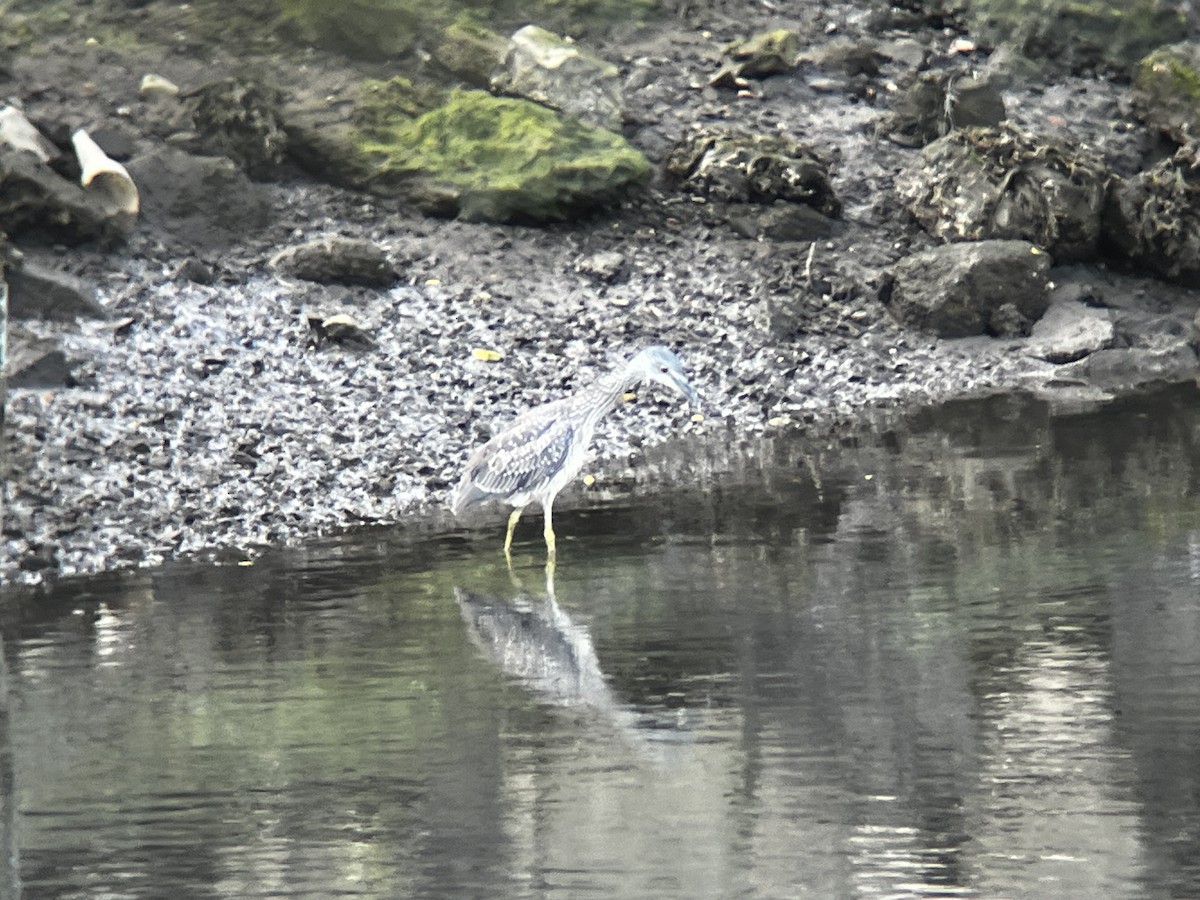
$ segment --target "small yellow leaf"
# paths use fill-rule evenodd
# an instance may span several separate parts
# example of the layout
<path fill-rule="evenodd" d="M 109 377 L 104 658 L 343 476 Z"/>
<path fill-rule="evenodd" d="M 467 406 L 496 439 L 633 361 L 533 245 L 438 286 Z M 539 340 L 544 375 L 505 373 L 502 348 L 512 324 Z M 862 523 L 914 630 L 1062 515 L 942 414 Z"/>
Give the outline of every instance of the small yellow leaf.
<path fill-rule="evenodd" d="M 637 398 L 637 393 L 634 391 L 628 391 L 622 394 L 621 399 L 624 402 L 634 402 Z"/>
<path fill-rule="evenodd" d="M 698 412 L 691 415 L 690 420 L 695 423 L 699 423 L 704 421 L 705 417 L 702 413 Z"/>
<path fill-rule="evenodd" d="M 245 559 L 238 562 L 237 565 L 241 567 L 251 567 L 255 565 L 254 560 Z"/>
<path fill-rule="evenodd" d="M 595 484 L 596 480 L 595 476 L 591 474 L 585 474 L 582 479 L 585 486 L 589 487 Z"/>
<path fill-rule="evenodd" d="M 477 347 L 472 349 L 471 353 L 472 357 L 478 360 L 486 362 L 495 362 L 503 359 L 504 354 L 500 351 L 484 348 Z"/>

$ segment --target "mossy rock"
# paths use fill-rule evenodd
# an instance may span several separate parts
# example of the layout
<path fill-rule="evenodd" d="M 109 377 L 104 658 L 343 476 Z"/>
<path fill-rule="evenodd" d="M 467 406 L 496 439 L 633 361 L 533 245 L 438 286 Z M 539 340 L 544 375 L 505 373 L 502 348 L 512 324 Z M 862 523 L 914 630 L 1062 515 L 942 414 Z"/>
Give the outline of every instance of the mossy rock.
<path fill-rule="evenodd" d="M 1200 136 L 1200 42 L 1191 41 L 1174 44 L 1157 49 L 1139 62 L 1134 75 L 1134 107 L 1143 120 L 1179 143 L 1185 143 L 1192 137 Z"/>
<path fill-rule="evenodd" d="M 446 89 L 426 82 L 416 83 L 404 76 L 395 76 L 387 80 L 367 79 L 363 81 L 360 93 L 355 103 L 353 122 L 366 132 L 376 131 L 385 136 L 390 128 L 424 114 L 440 106 L 446 101 L 448 94 Z"/>
<path fill-rule="evenodd" d="M 642 154 L 617 134 L 587 126 L 526 100 L 494 97 L 479 90 L 455 91 L 446 104 L 411 121 L 398 123 L 386 131 L 377 128 L 364 135 L 362 150 L 378 163 L 370 185 L 376 191 L 403 196 L 429 214 L 456 215 L 470 220 L 544 222 L 574 218 L 591 209 L 614 203 L 648 178 L 651 167 Z"/>
<path fill-rule="evenodd" d="M 972 0 L 967 18 L 969 28 L 981 41 L 994 44 L 1010 44 L 1026 57 L 1066 67 L 1075 72 L 1105 69 L 1128 74 L 1138 60 L 1158 46 L 1183 39 L 1187 32 L 1187 22 L 1178 4 L 1164 0 L 992 0 Z"/>

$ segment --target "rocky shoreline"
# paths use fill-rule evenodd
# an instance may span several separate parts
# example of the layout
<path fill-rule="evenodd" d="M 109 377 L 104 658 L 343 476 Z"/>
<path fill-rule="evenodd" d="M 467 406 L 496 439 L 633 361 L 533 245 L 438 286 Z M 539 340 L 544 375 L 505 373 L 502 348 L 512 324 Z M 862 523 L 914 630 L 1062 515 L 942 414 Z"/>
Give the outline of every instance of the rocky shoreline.
<path fill-rule="evenodd" d="M 428 216 L 413 200 L 324 183 L 286 160 L 267 180 L 249 178 L 254 165 L 195 163 L 219 158 L 193 150 L 163 100 L 141 90 L 148 72 L 190 88 L 216 82 L 232 63 L 199 46 L 173 56 L 144 43 L 131 50 L 89 44 L 80 29 L 20 48 L 7 67 L 7 92 L 51 138 L 86 124 L 109 153 L 124 139 L 128 168 L 142 189 L 143 213 L 127 232 L 68 243 L 38 228 L 11 237 L 22 262 L 10 266 L 10 283 L 64 279 L 101 309 L 9 323 L 36 364 L 14 375 L 7 399 L 3 585 L 24 584 L 206 552 L 248 552 L 366 523 L 455 528 L 443 500 L 469 450 L 518 410 L 571 391 L 644 343 L 666 343 L 678 349 L 706 403 L 702 423 L 653 390 L 616 412 L 597 445 L 596 492 L 627 492 L 649 447 L 675 439 L 705 451 L 788 429 L 818 435 L 879 408 L 903 408 L 996 391 L 1037 391 L 1065 409 L 1196 376 L 1195 291 L 1185 270 L 1113 255 L 1099 235 L 1047 254 L 1045 240 L 982 229 L 974 241 L 945 243 L 914 211 L 902 183 L 930 159 L 927 137 L 908 143 L 887 138 L 910 87 L 946 68 L 980 81 L 1001 53 L 976 49 L 963 28 L 930 15 L 904 17 L 877 4 L 799 2 L 793 8 L 704 6 L 590 39 L 599 57 L 612 63 L 624 90 L 623 138 L 650 163 L 651 180 L 600 211 L 539 225 Z M 1133 113 L 1130 85 L 1110 73 L 1021 72 L 993 82 L 1008 127 L 1087 151 L 1115 177 L 1131 183 L 1175 152 Z M 301 95 L 330 95 L 354 78 L 387 76 L 390 66 L 317 53 L 270 63 Z M 770 73 L 741 71 L 729 42 L 782 29 L 797 36 Z M 713 143 L 715 134 L 758 135 L 751 147 Z M 1104 194 L 1071 207 L 1100 221 Z M 1074 156 L 1035 185 L 1060 172 L 1086 186 Z M 657 482 L 687 475 L 656 469 Z M 771 160 L 765 174 L 744 160 Z"/>

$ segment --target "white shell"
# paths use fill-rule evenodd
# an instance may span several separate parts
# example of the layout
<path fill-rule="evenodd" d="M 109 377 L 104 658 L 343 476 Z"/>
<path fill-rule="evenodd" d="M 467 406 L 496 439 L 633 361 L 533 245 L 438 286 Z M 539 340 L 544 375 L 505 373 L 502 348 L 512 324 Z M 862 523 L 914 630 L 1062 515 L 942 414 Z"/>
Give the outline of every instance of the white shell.
<path fill-rule="evenodd" d="M 79 129 L 71 137 L 81 169 L 80 183 L 86 189 L 99 193 L 111 212 L 136 215 L 141 207 L 138 188 L 123 165 L 107 156 L 84 129 Z"/>

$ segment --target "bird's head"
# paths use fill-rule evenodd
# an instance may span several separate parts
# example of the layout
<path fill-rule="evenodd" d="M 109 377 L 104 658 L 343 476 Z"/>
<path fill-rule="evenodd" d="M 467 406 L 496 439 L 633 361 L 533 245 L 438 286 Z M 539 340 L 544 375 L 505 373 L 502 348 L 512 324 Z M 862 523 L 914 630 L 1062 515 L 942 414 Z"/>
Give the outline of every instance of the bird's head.
<path fill-rule="evenodd" d="M 698 393 L 685 376 L 680 360 L 673 352 L 663 346 L 652 346 L 642 350 L 631 359 L 628 365 L 628 371 L 632 379 L 645 380 L 652 380 L 671 388 L 687 399 L 691 405 L 696 406 L 700 401 Z"/>

